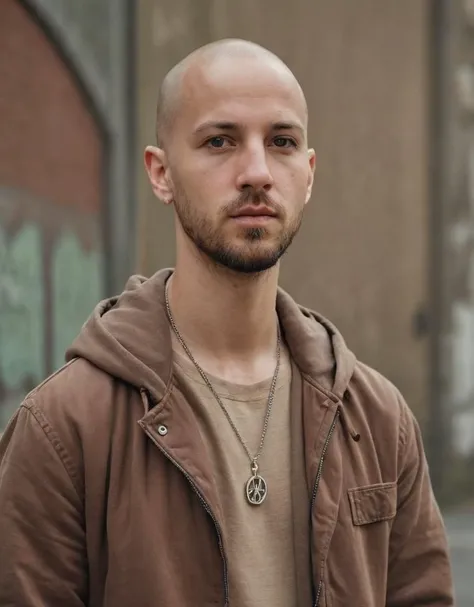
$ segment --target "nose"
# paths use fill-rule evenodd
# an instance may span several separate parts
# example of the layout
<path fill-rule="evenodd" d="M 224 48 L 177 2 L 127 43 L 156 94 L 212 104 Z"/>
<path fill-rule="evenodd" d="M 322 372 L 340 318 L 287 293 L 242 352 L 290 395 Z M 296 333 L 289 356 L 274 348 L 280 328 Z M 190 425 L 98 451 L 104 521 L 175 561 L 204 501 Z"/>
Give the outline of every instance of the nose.
<path fill-rule="evenodd" d="M 248 148 L 242 153 L 241 158 L 240 170 L 237 181 L 238 190 L 250 189 L 269 191 L 274 183 L 268 163 L 265 146 L 260 143 Z"/>

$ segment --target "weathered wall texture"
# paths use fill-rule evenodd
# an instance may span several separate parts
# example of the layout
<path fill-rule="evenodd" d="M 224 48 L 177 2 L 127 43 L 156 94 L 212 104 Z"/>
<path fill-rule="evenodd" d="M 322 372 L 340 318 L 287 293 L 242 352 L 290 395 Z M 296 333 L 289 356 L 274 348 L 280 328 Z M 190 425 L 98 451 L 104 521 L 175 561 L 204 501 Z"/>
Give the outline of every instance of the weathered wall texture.
<path fill-rule="evenodd" d="M 2 0 L 0 11 L 0 80 L 2 88 L 0 101 L 0 432 L 11 411 L 18 406 L 25 393 L 63 362 L 64 352 L 99 298 L 103 296 L 101 205 L 103 197 L 103 149 L 101 137 L 74 79 L 38 24 L 20 4 L 13 0 Z"/>
<path fill-rule="evenodd" d="M 31 12 L 37 15 L 73 70 L 87 95 L 89 110 L 94 115 L 102 133 L 103 140 L 107 140 L 107 151 L 103 170 L 107 181 L 106 191 L 101 202 L 108 212 L 107 221 L 106 292 L 110 294 L 121 290 L 133 267 L 134 238 L 135 234 L 133 220 L 135 216 L 132 189 L 133 174 L 131 158 L 132 150 L 131 140 L 133 136 L 129 112 L 133 102 L 134 80 L 132 71 L 134 31 L 134 0 L 16 0 L 29 7 Z M 0 18 L 4 6 L 0 1 Z"/>
<path fill-rule="evenodd" d="M 151 196 L 141 161 L 144 146 L 153 141 L 154 104 L 159 81 L 168 69 L 194 47 L 213 39 L 236 36 L 258 41 L 280 55 L 295 72 L 307 94 L 311 115 L 310 138 L 318 154 L 317 184 L 300 233 L 283 265 L 281 284 L 303 303 L 321 311 L 338 325 L 359 357 L 382 371 L 398 385 L 423 420 L 427 397 L 427 339 L 414 337 L 413 318 L 427 298 L 427 159 L 428 33 L 429 27 L 428 0 L 401 0 L 390 3 L 368 0 L 349 3 L 344 0 L 277 2 L 273 0 L 210 1 L 199 3 L 199 12 L 193 0 L 141 1 L 138 16 L 138 78 L 137 199 L 139 203 L 138 270 L 148 274 L 173 261 L 172 213 Z"/>
<path fill-rule="evenodd" d="M 436 268 L 439 330 L 439 370 L 437 398 L 438 415 L 433 419 L 432 432 L 435 440 L 444 447 L 435 454 L 435 466 L 443 473 L 444 499 L 451 502 L 473 501 L 474 493 L 474 219 L 474 1 L 453 0 L 445 3 L 444 23 L 439 24 L 440 31 L 439 58 L 440 68 L 438 78 L 440 93 L 438 128 L 440 139 L 436 196 L 437 210 L 436 252 L 438 264 Z M 442 441 L 443 436 L 450 438 Z"/>

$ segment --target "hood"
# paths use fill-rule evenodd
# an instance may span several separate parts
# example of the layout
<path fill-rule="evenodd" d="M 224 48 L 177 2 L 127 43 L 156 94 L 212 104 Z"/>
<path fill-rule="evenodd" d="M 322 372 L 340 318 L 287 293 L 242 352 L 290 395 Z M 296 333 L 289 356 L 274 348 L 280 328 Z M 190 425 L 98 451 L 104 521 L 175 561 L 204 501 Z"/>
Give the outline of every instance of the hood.
<path fill-rule="evenodd" d="M 105 300 L 98 304 L 76 339 L 66 353 L 66 362 L 78 357 L 85 359 L 108 374 L 139 388 L 146 388 L 157 401 L 162 399 L 171 380 L 172 372 L 172 346 L 169 322 L 166 314 L 164 290 L 166 281 L 172 273 L 172 269 L 164 269 L 148 279 L 141 276 L 132 276 L 121 295 Z M 348 349 L 341 335 L 331 323 L 318 314 L 300 306 L 283 289 L 278 289 L 277 300 L 277 310 L 283 334 L 294 361 L 301 371 L 326 391 L 331 393 L 341 400 L 354 370 L 355 357 Z"/>

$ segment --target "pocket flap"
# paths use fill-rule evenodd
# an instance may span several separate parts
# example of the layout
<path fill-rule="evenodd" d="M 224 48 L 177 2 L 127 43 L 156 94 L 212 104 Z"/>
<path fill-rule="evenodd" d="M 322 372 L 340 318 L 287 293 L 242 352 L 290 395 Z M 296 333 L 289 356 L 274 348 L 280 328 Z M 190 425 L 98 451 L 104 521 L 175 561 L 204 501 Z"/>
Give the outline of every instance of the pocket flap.
<path fill-rule="evenodd" d="M 349 488 L 348 493 L 353 521 L 354 525 L 364 525 L 376 522 L 389 520 L 394 518 L 396 514 L 397 504 L 397 482 L 391 483 L 384 483 L 350 489 Z"/>

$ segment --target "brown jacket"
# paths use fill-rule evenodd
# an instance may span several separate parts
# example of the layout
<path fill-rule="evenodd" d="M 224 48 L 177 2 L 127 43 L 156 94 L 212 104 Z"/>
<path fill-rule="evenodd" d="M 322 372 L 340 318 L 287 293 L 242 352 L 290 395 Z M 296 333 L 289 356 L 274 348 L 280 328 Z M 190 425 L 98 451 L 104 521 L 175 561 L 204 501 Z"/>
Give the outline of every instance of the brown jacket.
<path fill-rule="evenodd" d="M 20 607 L 150 607 L 223 606 L 227 604 L 226 524 L 213 480 L 213 470 L 190 408 L 175 382 L 172 371 L 170 334 L 164 307 L 164 283 L 171 271 L 163 270 L 150 279 L 132 278 L 121 296 L 100 304 L 67 354 L 68 364 L 29 395 L 7 427 L 0 444 L 0 607 Z M 321 317 L 296 305 L 288 295 L 279 290 L 277 304 L 283 332 L 295 365 L 291 399 L 302 399 L 304 424 L 304 444 L 307 482 L 310 489 L 307 541 L 298 548 L 310 558 L 315 604 L 321 607 L 378 607 L 453 606 L 453 596 L 445 533 L 432 493 L 418 426 L 398 391 L 382 376 L 357 361 L 333 326 Z"/>

